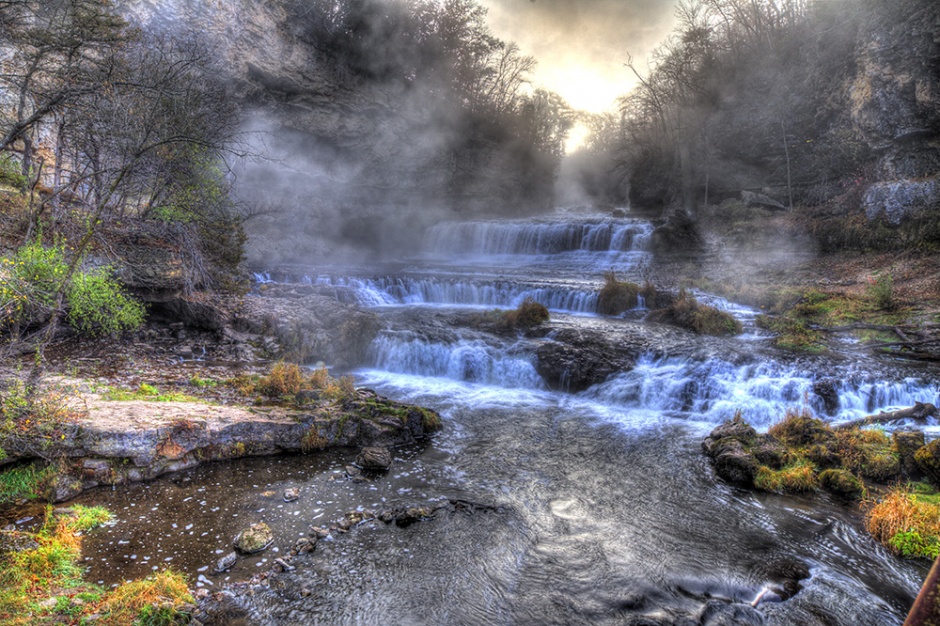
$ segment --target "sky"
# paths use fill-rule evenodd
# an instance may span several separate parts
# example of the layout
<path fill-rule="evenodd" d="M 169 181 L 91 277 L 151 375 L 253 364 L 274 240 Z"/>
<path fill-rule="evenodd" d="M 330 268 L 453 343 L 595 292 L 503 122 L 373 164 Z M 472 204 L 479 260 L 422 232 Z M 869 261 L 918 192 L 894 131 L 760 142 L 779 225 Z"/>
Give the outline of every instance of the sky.
<path fill-rule="evenodd" d="M 559 93 L 573 108 L 597 113 L 615 109 L 617 97 L 629 91 L 635 80 L 630 70 L 624 65 L 631 55 L 640 68 L 645 68 L 647 57 L 673 27 L 675 0 L 479 0 L 489 10 L 488 23 L 494 34 L 502 39 L 518 43 L 522 53 L 536 57 L 538 64 L 532 84 Z"/>

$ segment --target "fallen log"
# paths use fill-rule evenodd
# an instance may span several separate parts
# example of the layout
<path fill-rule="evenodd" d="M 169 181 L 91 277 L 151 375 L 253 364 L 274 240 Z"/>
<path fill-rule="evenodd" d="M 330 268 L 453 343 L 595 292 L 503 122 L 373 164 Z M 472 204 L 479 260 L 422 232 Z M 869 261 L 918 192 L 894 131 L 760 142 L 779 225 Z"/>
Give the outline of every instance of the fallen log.
<path fill-rule="evenodd" d="M 883 412 L 875 415 L 871 415 L 835 426 L 837 430 L 852 428 L 858 428 L 874 424 L 886 424 L 903 419 L 909 418 L 917 420 L 924 420 L 929 417 L 938 415 L 937 409 L 933 404 L 916 402 L 914 406 L 907 408 L 889 412 Z"/>

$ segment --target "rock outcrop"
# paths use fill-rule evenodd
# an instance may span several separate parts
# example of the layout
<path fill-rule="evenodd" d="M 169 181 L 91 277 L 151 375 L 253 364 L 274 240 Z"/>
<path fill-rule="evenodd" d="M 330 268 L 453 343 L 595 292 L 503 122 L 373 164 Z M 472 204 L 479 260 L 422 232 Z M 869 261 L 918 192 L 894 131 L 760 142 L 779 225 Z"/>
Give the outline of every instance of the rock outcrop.
<path fill-rule="evenodd" d="M 52 500 L 64 501 L 91 487 L 149 480 L 166 473 L 191 468 L 208 461 L 340 447 L 394 446 L 415 443 L 440 426 L 439 417 L 431 411 L 385 399 L 367 390 L 359 390 L 355 396 L 339 404 L 323 403 L 301 409 L 222 406 L 188 402 L 109 401 L 90 395 L 82 400 L 87 410 L 60 438 L 49 441 L 37 441 L 35 446 L 19 446 L 15 449 L 43 449 L 46 455 L 62 458 L 64 470 L 53 487 Z M 0 439 L 0 447 L 14 449 Z M 7 461 L 16 460 L 13 454 Z"/>

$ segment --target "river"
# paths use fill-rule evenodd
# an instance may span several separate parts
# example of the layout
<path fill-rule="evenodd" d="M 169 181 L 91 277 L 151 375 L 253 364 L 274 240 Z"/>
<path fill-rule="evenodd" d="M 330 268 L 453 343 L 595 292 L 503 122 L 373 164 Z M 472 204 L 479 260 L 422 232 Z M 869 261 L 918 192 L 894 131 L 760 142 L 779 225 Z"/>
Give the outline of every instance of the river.
<path fill-rule="evenodd" d="M 424 447 L 398 450 L 390 475 L 358 484 L 343 478 L 351 452 L 219 463 L 144 484 L 86 493 L 79 501 L 107 505 L 118 515 L 115 524 L 85 539 L 89 578 L 111 584 L 171 564 L 188 573 L 199 587 L 217 590 L 224 582 L 246 578 L 268 565 L 313 524 L 327 524 L 347 511 L 461 500 L 488 506 L 472 510 L 440 510 L 433 519 L 401 527 L 372 521 L 320 543 L 314 553 L 294 558 L 296 570 L 279 575 L 267 588 L 231 600 L 243 624 L 561 625 L 576 624 L 775 624 L 876 625 L 901 624 L 926 572 L 924 564 L 895 558 L 863 532 L 856 512 L 823 496 L 801 498 L 741 490 L 716 479 L 699 446 L 708 431 L 740 410 L 757 429 L 766 429 L 790 407 L 807 407 L 829 420 L 840 421 L 918 401 L 938 403 L 936 378 L 929 371 L 897 362 L 861 364 L 851 353 L 799 358 L 776 352 L 753 322 L 756 312 L 704 294 L 699 296 L 736 314 L 746 333 L 731 339 L 702 338 L 641 322 L 643 308 L 614 319 L 595 315 L 596 295 L 606 270 L 637 281 L 649 275 L 651 223 L 640 219 L 561 214 L 547 219 L 443 223 L 428 231 L 423 248 L 396 264 L 284 272 L 257 279 L 317 283 L 380 314 L 386 327 L 372 344 L 367 365 L 353 372 L 359 383 L 392 398 L 433 407 L 444 416 L 444 428 Z M 605 335 L 615 347 L 641 335 L 646 348 L 633 367 L 576 393 L 548 388 L 534 367 L 537 346 L 564 330 Z M 551 332 L 545 337 L 495 336 L 463 322 L 469 313 L 517 306 L 529 297 L 552 310 Z M 214 575 L 208 565 L 228 550 L 237 530 L 260 519 L 270 524 L 278 536 L 274 551 L 241 560 L 228 574 Z M 822 379 L 839 394 L 835 407 L 813 391 Z M 285 487 L 300 487 L 301 499 L 287 504 L 279 497 Z M 749 605 L 765 589 L 772 590 L 755 609 Z"/>

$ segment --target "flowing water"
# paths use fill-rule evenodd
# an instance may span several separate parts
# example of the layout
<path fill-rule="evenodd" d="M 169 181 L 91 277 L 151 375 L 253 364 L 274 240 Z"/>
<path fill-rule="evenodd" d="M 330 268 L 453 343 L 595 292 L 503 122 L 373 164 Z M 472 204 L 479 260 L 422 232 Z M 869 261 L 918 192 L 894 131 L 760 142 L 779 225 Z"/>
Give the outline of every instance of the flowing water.
<path fill-rule="evenodd" d="M 892 557 L 861 530 L 857 512 L 821 496 L 801 498 L 741 491 L 717 480 L 699 447 L 705 433 L 739 409 L 754 426 L 765 429 L 789 408 L 806 406 L 825 419 L 840 421 L 918 401 L 938 402 L 937 379 L 928 371 L 896 363 L 862 365 L 852 356 L 798 359 L 775 353 L 751 323 L 755 312 L 712 297 L 710 301 L 739 315 L 748 331 L 735 339 L 705 339 L 639 322 L 643 311 L 612 320 L 593 314 L 604 271 L 641 281 L 651 260 L 647 248 L 652 227 L 643 220 L 564 216 L 550 219 L 442 224 L 430 230 L 421 255 L 393 267 L 340 269 L 259 275 L 258 279 L 317 283 L 380 313 L 387 326 L 372 344 L 367 366 L 355 371 L 359 383 L 394 398 L 433 407 L 442 413 L 445 426 L 427 446 L 398 450 L 391 474 L 359 484 L 342 478 L 353 452 L 220 463 L 142 485 L 88 494 L 81 500 L 105 504 L 119 515 L 115 525 L 86 538 L 91 578 L 111 583 L 172 564 L 189 573 L 199 586 L 217 589 L 223 581 L 250 577 L 307 532 L 308 525 L 334 522 L 346 511 L 466 500 L 494 507 L 474 511 L 440 511 L 434 519 L 402 527 L 372 522 L 320 543 L 313 554 L 295 557 L 296 570 L 277 577 L 266 590 L 234 599 L 246 624 L 782 624 L 871 625 L 900 624 L 926 572 L 924 565 Z M 548 389 L 535 369 L 535 352 L 544 338 L 494 336 L 465 323 L 467 310 L 515 306 L 530 296 L 553 310 L 552 333 L 571 329 L 609 336 L 612 346 L 642 336 L 644 349 L 634 367 L 576 394 Z M 237 530 L 262 519 L 275 528 L 278 551 L 241 559 L 229 574 L 212 575 L 208 566 L 227 551 Z M 283 503 L 280 493 L 289 486 L 302 488 L 298 502 Z M 837 402 L 815 393 L 820 382 L 836 392 Z M 766 601 L 751 609 L 750 602 L 768 588 Z"/>

